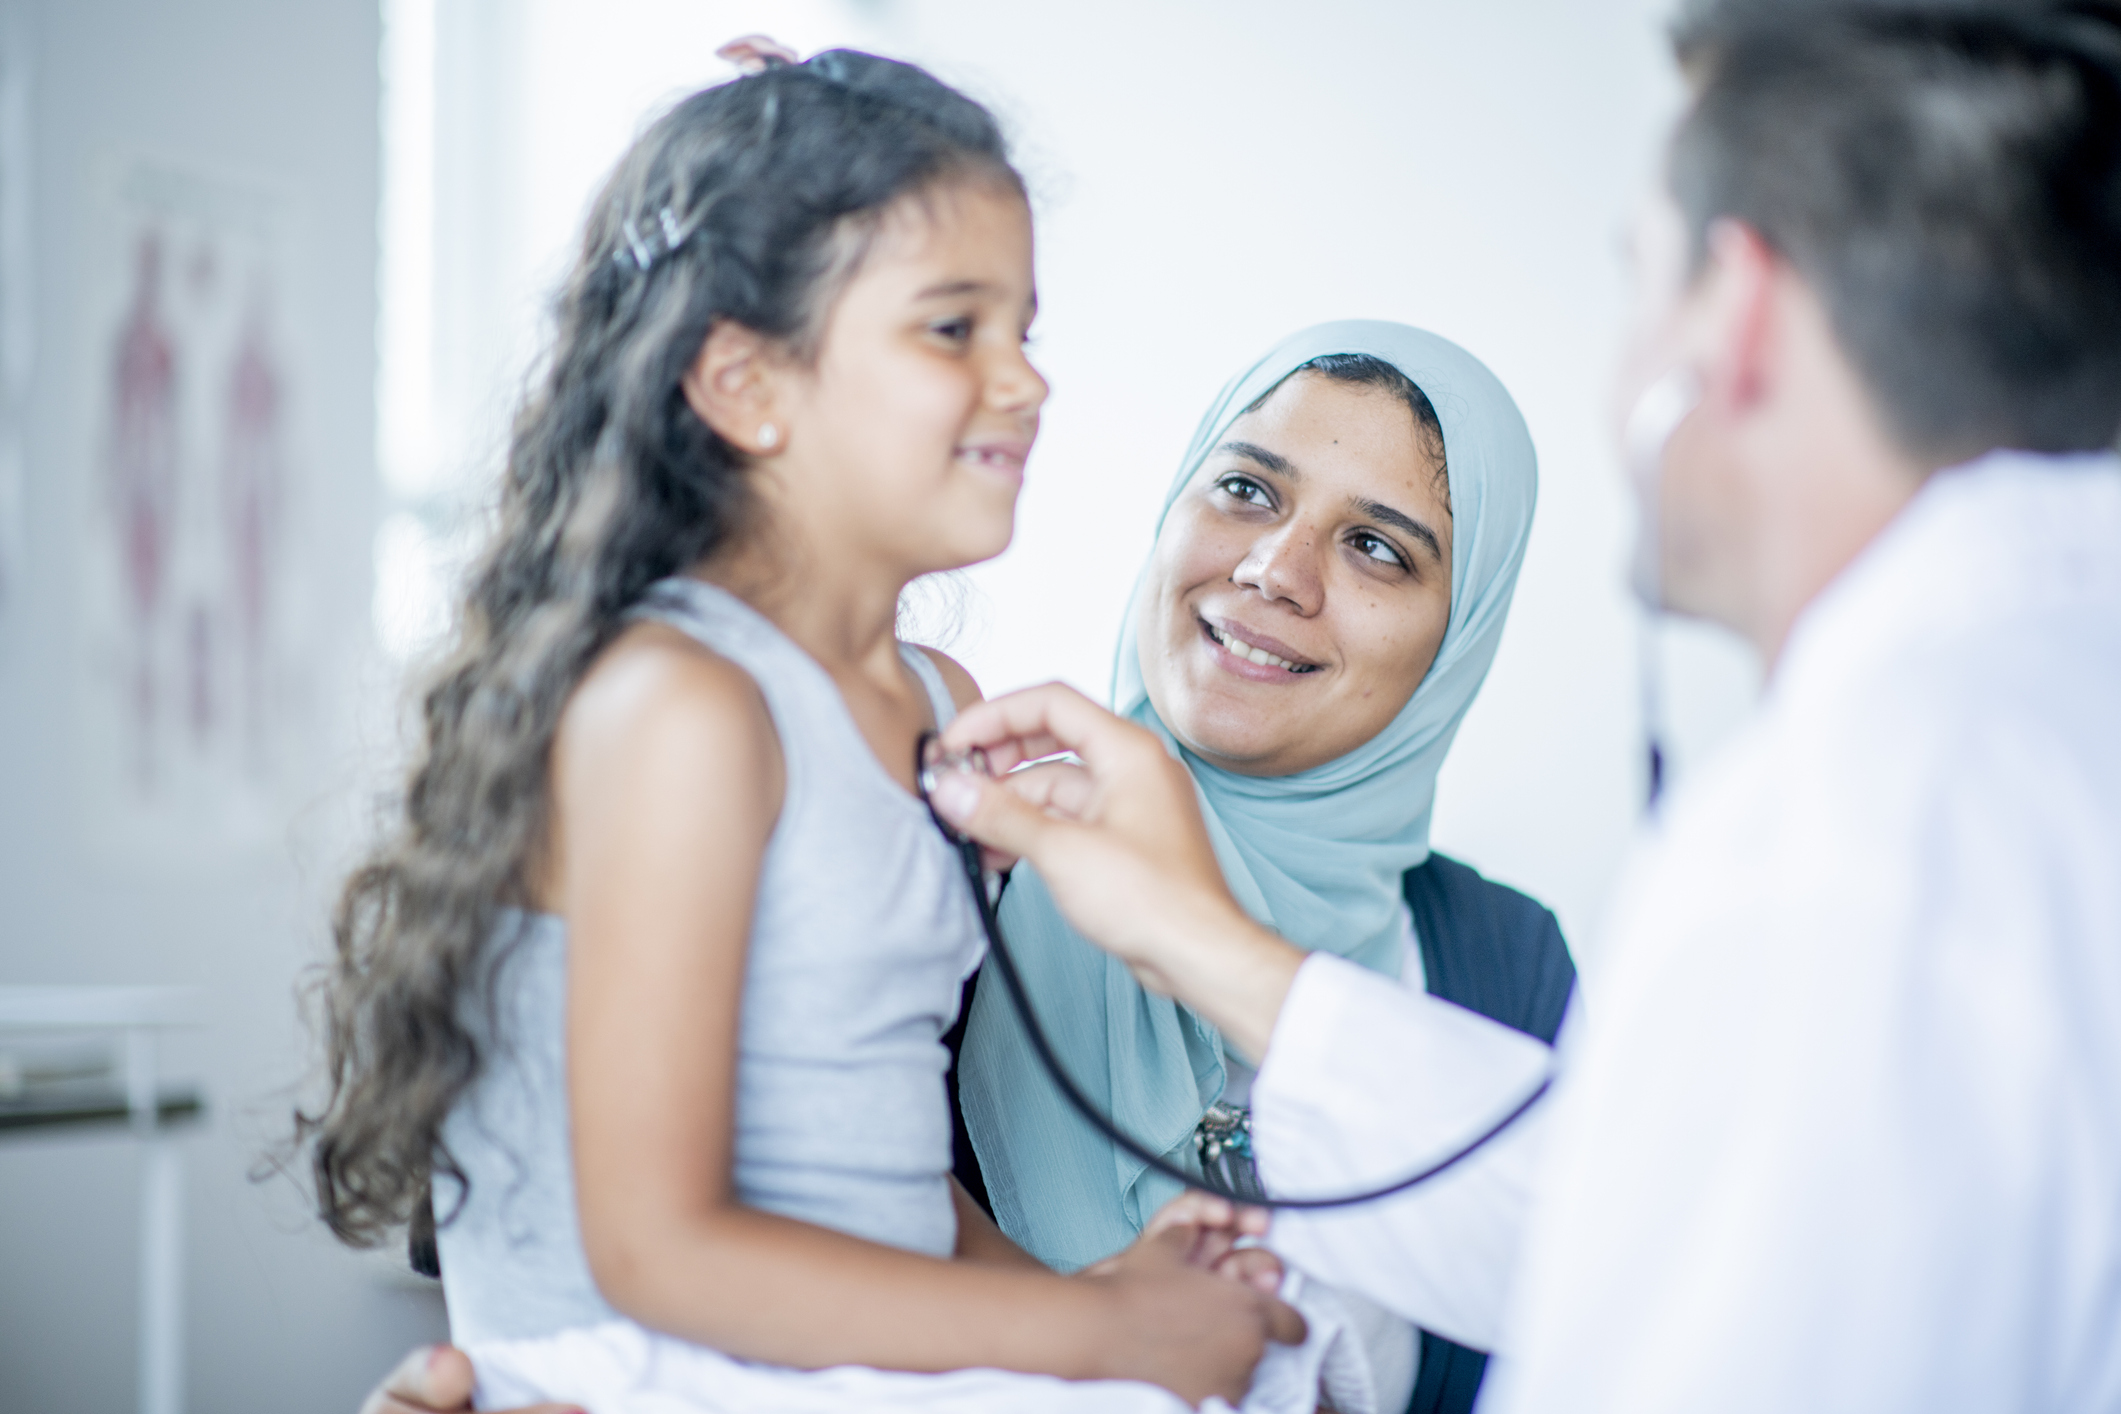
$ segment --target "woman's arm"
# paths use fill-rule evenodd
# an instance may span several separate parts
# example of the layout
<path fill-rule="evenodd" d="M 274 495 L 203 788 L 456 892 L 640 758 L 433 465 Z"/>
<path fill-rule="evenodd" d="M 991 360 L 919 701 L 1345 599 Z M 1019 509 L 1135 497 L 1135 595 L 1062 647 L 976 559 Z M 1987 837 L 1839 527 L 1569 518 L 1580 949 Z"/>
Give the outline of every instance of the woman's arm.
<path fill-rule="evenodd" d="M 1047 1272 L 1047 1268 L 1007 1237 L 953 1176 L 949 1182 L 957 1218 L 958 1234 L 955 1256 L 961 1261 L 980 1262 L 1023 1270 Z"/>
<path fill-rule="evenodd" d="M 1152 1379 L 1195 1401 L 1214 1391 L 1239 1395 L 1273 1323 L 1290 1318 L 1256 1293 L 1187 1266 L 1182 1243 L 1098 1281 L 1076 1281 L 1013 1265 L 931 1259 L 742 1206 L 732 1186 L 737 1039 L 749 929 L 765 847 L 780 806 L 784 769 L 769 714 L 749 676 L 668 631 L 646 625 L 625 638 L 585 680 L 566 712 L 554 751 L 555 813 L 547 905 L 563 911 L 570 928 L 568 1056 L 578 1197 L 585 1251 L 601 1291 L 620 1310 L 649 1326 L 746 1358 L 811 1368 L 850 1362 L 918 1371 L 987 1366 L 1075 1376 Z"/>

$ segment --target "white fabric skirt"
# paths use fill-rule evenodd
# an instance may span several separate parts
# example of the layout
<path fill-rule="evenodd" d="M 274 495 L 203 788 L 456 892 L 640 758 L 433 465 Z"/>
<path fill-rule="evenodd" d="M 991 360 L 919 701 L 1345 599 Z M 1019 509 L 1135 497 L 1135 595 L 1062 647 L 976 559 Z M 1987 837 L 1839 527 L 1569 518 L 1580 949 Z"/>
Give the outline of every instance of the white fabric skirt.
<path fill-rule="evenodd" d="M 478 1409 L 504 1409 L 545 1401 L 573 1402 L 596 1414 L 882 1414 L 916 1410 L 928 1414 L 1146 1414 L 1190 1414 L 1189 1405 L 1161 1387 L 1133 1381 L 1077 1381 L 984 1368 L 932 1375 L 852 1366 L 812 1371 L 748 1362 L 620 1320 L 528 1339 L 481 1342 L 467 1348 L 479 1378 L 475 1398 Z M 1283 1294 L 1307 1314 L 1311 1334 L 1301 1347 L 1271 1346 L 1242 1405 L 1242 1414 L 1308 1414 L 1316 1408 L 1322 1377 L 1344 1414 L 1375 1414 L 1366 1400 L 1367 1370 L 1351 1380 L 1360 1352 L 1331 1296 L 1292 1274 Z M 1219 1397 L 1202 1406 L 1203 1414 L 1232 1414 Z"/>

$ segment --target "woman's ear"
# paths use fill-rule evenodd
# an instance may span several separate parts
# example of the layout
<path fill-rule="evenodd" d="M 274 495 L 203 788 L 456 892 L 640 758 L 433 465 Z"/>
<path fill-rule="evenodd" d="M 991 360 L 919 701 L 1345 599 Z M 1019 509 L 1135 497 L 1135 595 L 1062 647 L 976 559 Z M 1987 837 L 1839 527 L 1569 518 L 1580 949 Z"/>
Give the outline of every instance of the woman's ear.
<path fill-rule="evenodd" d="M 786 445 L 789 433 L 780 414 L 779 362 L 768 339 L 736 322 L 722 319 L 714 324 L 680 383 L 688 405 L 703 422 L 726 442 L 752 457 L 769 454 Z"/>

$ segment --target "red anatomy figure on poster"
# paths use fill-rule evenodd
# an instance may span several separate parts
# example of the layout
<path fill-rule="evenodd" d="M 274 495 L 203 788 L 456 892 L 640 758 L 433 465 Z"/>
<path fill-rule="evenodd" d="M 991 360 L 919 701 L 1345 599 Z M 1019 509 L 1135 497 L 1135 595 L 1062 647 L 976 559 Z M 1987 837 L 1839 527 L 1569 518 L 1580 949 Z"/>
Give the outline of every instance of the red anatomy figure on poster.
<path fill-rule="evenodd" d="M 153 782 L 155 725 L 159 709 L 154 641 L 168 582 L 176 494 L 177 448 L 175 359 L 159 308 L 163 254 L 157 234 L 142 235 L 137 251 L 135 295 L 114 352 L 109 469 L 131 628 L 132 665 L 130 700 L 136 744 L 135 770 L 143 790 Z"/>
<path fill-rule="evenodd" d="M 267 338 L 267 306 L 262 292 L 253 297 L 229 381 L 223 479 L 227 542 L 233 579 L 244 716 L 244 751 L 253 771 L 264 768 L 266 747 L 268 653 L 272 603 L 277 574 L 284 473 L 281 425 L 283 389 Z"/>

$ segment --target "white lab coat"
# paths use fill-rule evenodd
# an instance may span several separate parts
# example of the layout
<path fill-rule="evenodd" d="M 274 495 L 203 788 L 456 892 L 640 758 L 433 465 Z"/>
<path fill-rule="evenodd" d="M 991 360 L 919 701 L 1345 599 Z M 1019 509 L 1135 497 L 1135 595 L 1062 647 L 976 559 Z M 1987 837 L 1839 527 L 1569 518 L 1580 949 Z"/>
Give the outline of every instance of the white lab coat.
<path fill-rule="evenodd" d="M 1482 1409 L 1518 1412 L 2121 1410 L 2121 461 L 1998 454 L 1939 475 L 1798 621 L 1754 722 L 1732 749 L 1677 792 L 1632 866 L 1557 1052 L 1564 1076 L 1540 1119 L 1436 1186 L 1367 1209 L 1278 1217 L 1271 1242 L 1321 1278 L 1366 1292 L 1439 1333 L 1498 1350 Z M 1300 970 L 1253 1093 L 1257 1147 L 1269 1186 L 1294 1193 L 1390 1175 L 1519 1091 L 1539 1065 L 1523 1038 L 1328 957 Z"/>

